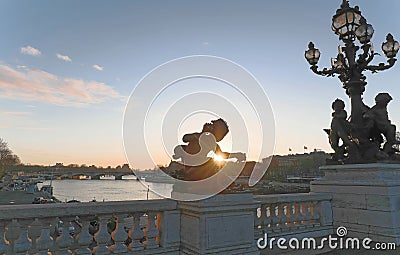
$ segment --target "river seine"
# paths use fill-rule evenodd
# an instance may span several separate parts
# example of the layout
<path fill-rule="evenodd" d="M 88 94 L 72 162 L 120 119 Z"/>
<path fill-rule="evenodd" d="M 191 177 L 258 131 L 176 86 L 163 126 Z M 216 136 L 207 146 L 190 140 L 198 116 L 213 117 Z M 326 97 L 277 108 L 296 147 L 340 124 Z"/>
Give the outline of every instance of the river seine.
<path fill-rule="evenodd" d="M 140 200 L 146 200 L 148 194 L 148 199 L 157 199 L 162 198 L 151 191 L 151 188 L 155 185 L 170 192 L 172 189 L 172 184 L 158 183 L 147 183 L 138 181 L 135 179 L 125 179 L 121 180 L 107 179 L 102 179 L 100 180 L 53 180 L 52 183 L 54 196 L 61 201 L 69 201 L 74 199 L 83 202 L 88 202 L 94 199 L 99 202 L 104 201 Z M 39 189 L 44 184 L 50 184 L 50 180 L 38 185 Z M 150 187 L 150 191 L 148 192 L 147 184 Z"/>

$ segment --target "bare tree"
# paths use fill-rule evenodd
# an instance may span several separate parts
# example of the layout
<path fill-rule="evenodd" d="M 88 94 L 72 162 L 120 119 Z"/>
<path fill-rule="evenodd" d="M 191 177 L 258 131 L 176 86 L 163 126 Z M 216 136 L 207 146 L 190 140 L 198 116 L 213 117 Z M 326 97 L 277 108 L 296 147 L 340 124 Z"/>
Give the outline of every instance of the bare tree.
<path fill-rule="evenodd" d="M 0 140 L 0 178 L 4 176 L 2 175 L 5 175 L 6 168 L 7 166 L 16 165 L 20 164 L 20 160 L 18 156 L 14 154 L 13 153 L 9 148 L 7 142 L 5 142 L 1 137 Z"/>

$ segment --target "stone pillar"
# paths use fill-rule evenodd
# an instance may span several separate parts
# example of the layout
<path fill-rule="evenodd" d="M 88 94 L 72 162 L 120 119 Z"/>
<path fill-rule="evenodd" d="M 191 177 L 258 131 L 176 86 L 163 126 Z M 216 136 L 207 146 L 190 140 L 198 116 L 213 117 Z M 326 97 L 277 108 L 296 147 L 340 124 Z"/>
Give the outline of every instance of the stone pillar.
<path fill-rule="evenodd" d="M 181 235 L 181 249 L 180 254 L 200 255 L 201 254 L 235 254 L 256 255 L 260 254 L 255 241 L 254 232 L 254 213 L 259 203 L 253 200 L 253 195 L 249 193 L 244 193 L 240 194 L 220 194 L 204 200 L 189 202 L 178 202 L 178 207 L 181 211 Z"/>
<path fill-rule="evenodd" d="M 92 177 L 91 175 L 91 180 L 100 180 L 101 175 L 93 175 Z"/>
<path fill-rule="evenodd" d="M 333 221 L 334 227 L 345 226 L 348 231 L 348 236 L 363 238 L 368 237 L 377 242 L 395 242 L 398 247 L 400 244 L 400 164 L 393 164 L 375 163 L 373 164 L 361 164 L 324 166 L 320 168 L 325 173 L 324 177 L 311 183 L 311 192 L 320 193 L 328 193 L 332 195 L 332 203 Z"/>
<path fill-rule="evenodd" d="M 165 211 L 161 213 L 159 213 L 157 223 L 160 233 L 160 238 L 159 242 L 161 247 L 169 248 L 174 247 L 175 247 L 179 248 L 180 242 L 180 211 L 178 210 L 175 210 L 171 211 Z"/>

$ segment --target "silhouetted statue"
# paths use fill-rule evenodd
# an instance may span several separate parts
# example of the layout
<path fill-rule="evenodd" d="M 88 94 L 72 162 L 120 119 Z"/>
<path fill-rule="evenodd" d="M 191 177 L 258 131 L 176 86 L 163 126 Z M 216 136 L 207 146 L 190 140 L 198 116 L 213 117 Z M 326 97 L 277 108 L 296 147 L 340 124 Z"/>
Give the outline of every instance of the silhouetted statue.
<path fill-rule="evenodd" d="M 198 133 L 185 134 L 181 140 L 188 145 L 179 145 L 175 147 L 174 152 L 173 159 L 177 160 L 181 159 L 183 175 L 183 180 L 200 180 L 205 179 L 213 175 L 222 168 L 224 162 L 216 162 L 215 157 L 220 157 L 220 159 L 236 158 L 239 161 L 243 161 L 247 159 L 244 153 L 233 153 L 223 152 L 217 142 L 219 142 L 226 136 L 229 131 L 229 128 L 226 122 L 222 119 L 217 119 L 203 125 L 202 131 Z M 173 166 L 172 162 L 169 166 Z"/>
<path fill-rule="evenodd" d="M 344 102 L 337 98 L 332 104 L 333 114 L 332 112 L 331 130 L 326 130 L 329 136 L 329 140 L 332 148 L 335 152 L 330 163 L 366 163 L 389 159 L 397 161 L 399 157 L 395 154 L 396 150 L 392 146 L 398 143 L 396 140 L 396 128 L 389 119 L 387 109 L 388 104 L 393 98 L 387 93 L 379 93 L 375 98 L 375 105 L 371 108 L 365 105 L 364 106 L 362 117 L 362 126 L 355 127 L 352 123 L 347 120 L 347 115 Z M 340 145 L 340 140 L 343 143 Z"/>
<path fill-rule="evenodd" d="M 345 105 L 343 101 L 337 98 L 332 104 L 332 108 L 334 112 L 332 114 L 331 128 L 329 132 L 329 141 L 334 152 L 334 159 L 340 162 L 343 161 L 348 150 L 354 149 L 356 145 L 352 138 L 350 134 L 351 130 L 351 125 L 347 119 L 347 113 L 344 109 Z M 339 145 L 341 140 L 343 145 Z"/>
<path fill-rule="evenodd" d="M 387 109 L 388 104 L 393 98 L 387 93 L 379 93 L 375 98 L 375 104 L 372 108 L 365 112 L 363 116 L 366 120 L 371 131 L 370 132 L 380 145 L 385 141 L 381 138 L 381 134 L 387 139 L 383 147 L 382 152 L 383 152 L 389 155 L 394 153 L 393 145 L 396 144 L 396 129 L 395 125 L 392 125 L 389 119 Z"/>

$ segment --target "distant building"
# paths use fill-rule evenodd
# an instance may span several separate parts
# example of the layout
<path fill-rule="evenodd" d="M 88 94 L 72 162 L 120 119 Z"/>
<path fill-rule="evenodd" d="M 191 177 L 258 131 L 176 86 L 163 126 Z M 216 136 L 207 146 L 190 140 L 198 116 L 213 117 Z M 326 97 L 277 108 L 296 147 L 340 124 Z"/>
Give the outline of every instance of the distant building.
<path fill-rule="evenodd" d="M 63 167 L 64 166 L 63 163 L 56 163 L 54 167 Z"/>
<path fill-rule="evenodd" d="M 324 175 L 318 168 L 326 164 L 326 160 L 331 155 L 322 151 L 315 150 L 310 153 L 299 154 L 283 155 L 285 156 L 276 155 L 272 156 L 272 160 L 270 157 L 263 160 L 265 164 L 270 158 L 271 161 L 266 174 L 265 174 L 264 178 L 269 179 L 285 179 L 289 176 L 310 177 L 316 177 Z"/>

